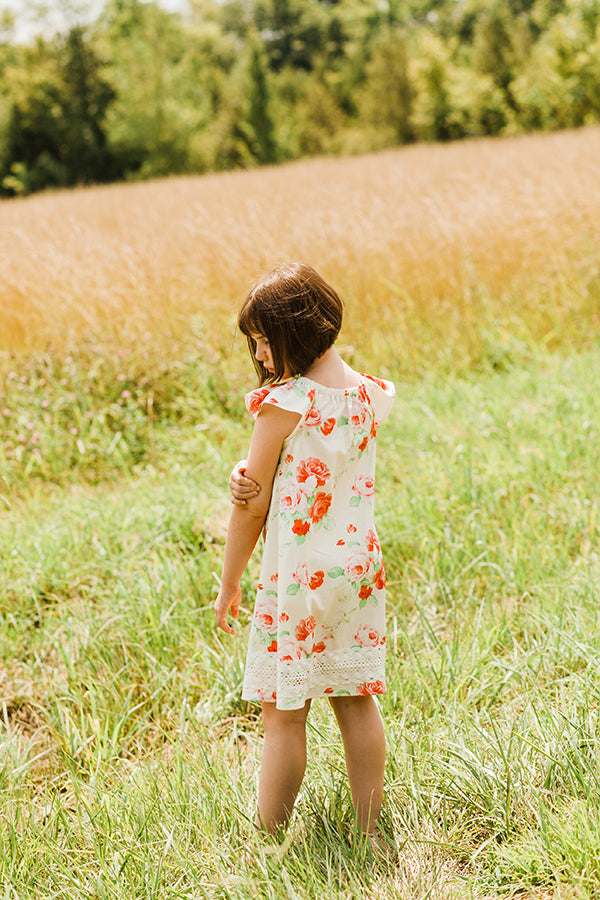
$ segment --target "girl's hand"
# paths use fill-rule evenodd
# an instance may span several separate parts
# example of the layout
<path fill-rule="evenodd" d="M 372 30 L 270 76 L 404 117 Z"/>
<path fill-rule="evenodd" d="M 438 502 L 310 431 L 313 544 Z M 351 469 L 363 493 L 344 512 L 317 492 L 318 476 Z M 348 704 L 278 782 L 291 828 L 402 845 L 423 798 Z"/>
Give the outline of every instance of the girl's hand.
<path fill-rule="evenodd" d="M 235 505 L 242 506 L 246 505 L 247 500 L 258 495 L 260 491 L 260 485 L 245 475 L 245 470 L 247 461 L 245 459 L 240 461 L 234 466 L 229 479 L 229 486 L 231 494 L 231 502 Z"/>
<path fill-rule="evenodd" d="M 239 583 L 231 587 L 221 586 L 216 600 L 214 606 L 217 627 L 229 634 L 234 635 L 236 631 L 227 623 L 227 614 L 229 610 L 234 619 L 238 619 L 241 597 L 241 588 Z"/>

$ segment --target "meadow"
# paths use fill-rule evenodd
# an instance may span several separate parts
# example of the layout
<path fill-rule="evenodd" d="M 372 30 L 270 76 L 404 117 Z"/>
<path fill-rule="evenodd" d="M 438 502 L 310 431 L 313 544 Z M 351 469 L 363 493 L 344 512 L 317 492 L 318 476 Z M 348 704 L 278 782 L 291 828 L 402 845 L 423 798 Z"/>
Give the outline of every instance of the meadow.
<path fill-rule="evenodd" d="M 600 896 L 600 615 L 599 611 L 600 381 L 600 128 L 555 134 L 414 147 L 350 159 L 314 160 L 251 171 L 44 194 L 0 203 L 0 880 L 5 899 L 364 898 L 415 900 L 594 900 Z M 240 700 L 248 617 L 259 564 L 255 557 L 244 579 L 245 605 L 235 639 L 214 632 L 212 611 L 229 509 L 226 484 L 231 465 L 245 453 L 250 430 L 242 394 L 255 384 L 245 345 L 235 334 L 236 308 L 248 285 L 267 268 L 289 257 L 309 261 L 339 288 L 348 308 L 339 348 L 355 366 L 395 380 L 398 399 L 378 446 L 378 525 L 388 568 L 388 693 L 381 698 L 389 745 L 383 828 L 397 852 L 382 860 L 354 838 L 341 744 L 326 703 L 312 704 L 308 771 L 290 832 L 282 845 L 257 838 L 252 825 L 261 737 L 259 709 Z"/>

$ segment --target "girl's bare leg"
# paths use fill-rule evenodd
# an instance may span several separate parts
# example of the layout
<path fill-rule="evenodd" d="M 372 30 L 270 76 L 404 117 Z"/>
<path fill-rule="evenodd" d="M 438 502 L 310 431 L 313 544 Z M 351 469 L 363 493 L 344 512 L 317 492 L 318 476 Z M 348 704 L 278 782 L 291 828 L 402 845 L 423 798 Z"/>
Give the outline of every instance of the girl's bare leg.
<path fill-rule="evenodd" d="M 288 823 L 306 769 L 306 722 L 310 704 L 310 699 L 301 710 L 278 710 L 274 703 L 263 703 L 262 712 L 264 731 L 264 745 L 259 777 L 257 827 L 265 829 L 269 834 L 275 834 Z"/>
<path fill-rule="evenodd" d="M 330 697 L 330 702 L 334 711 L 342 736 L 353 804 L 359 826 L 364 834 L 373 834 L 381 809 L 386 751 L 385 732 L 376 702 L 372 696 Z"/>

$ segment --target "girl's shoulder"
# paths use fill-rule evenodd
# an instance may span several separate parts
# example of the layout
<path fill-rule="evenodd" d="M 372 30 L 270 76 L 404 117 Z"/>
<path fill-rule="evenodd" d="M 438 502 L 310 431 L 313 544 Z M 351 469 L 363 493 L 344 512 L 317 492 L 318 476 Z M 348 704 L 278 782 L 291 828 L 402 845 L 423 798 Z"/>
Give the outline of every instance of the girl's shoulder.
<path fill-rule="evenodd" d="M 395 388 L 392 382 L 364 373 L 360 373 L 358 383 L 347 388 L 329 387 L 304 376 L 296 376 L 288 381 L 276 385 L 264 386 L 248 393 L 245 398 L 247 409 L 255 419 L 265 403 L 293 412 L 305 417 L 322 395 L 335 396 L 343 403 L 350 397 L 356 397 L 358 401 L 372 406 L 375 421 L 377 425 L 387 417 L 395 398 Z"/>
<path fill-rule="evenodd" d="M 361 373 L 361 377 L 364 379 L 363 384 L 368 397 L 369 402 L 372 406 L 374 411 L 375 422 L 377 426 L 385 419 L 391 410 L 394 402 L 396 393 L 394 384 L 390 381 L 365 373 Z"/>
<path fill-rule="evenodd" d="M 392 382 L 367 373 L 361 373 L 361 377 L 365 379 L 376 386 L 385 393 L 395 396 L 395 386 Z"/>
<path fill-rule="evenodd" d="M 247 409 L 255 419 L 263 405 L 267 403 L 281 408 L 302 415 L 306 412 L 314 400 L 315 393 L 310 384 L 306 383 L 306 379 L 296 377 L 282 383 L 259 388 L 246 394 L 245 401 Z"/>

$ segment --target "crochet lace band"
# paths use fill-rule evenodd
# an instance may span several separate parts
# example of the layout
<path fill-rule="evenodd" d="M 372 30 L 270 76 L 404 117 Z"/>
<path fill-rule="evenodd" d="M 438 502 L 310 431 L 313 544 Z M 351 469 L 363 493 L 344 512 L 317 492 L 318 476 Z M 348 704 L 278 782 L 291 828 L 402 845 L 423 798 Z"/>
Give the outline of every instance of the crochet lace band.
<path fill-rule="evenodd" d="M 247 661 L 242 697 L 246 700 L 276 702 L 278 708 L 285 709 L 301 708 L 308 698 L 381 694 L 385 692 L 385 646 L 371 648 L 354 648 L 341 651 L 324 652 L 305 659 L 278 661 L 275 653 L 266 652 Z"/>

